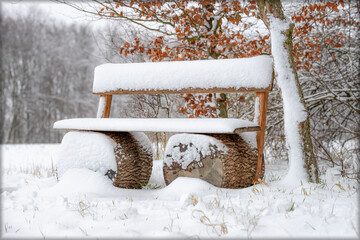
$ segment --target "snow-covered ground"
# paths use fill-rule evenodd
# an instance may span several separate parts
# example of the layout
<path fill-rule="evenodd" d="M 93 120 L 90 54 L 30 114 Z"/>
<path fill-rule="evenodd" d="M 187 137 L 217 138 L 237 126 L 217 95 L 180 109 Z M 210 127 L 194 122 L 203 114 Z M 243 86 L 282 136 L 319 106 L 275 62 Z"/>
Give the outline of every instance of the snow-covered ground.
<path fill-rule="evenodd" d="M 75 169 L 67 171 L 58 183 L 54 174 L 54 168 L 59 145 L 1 145 L 1 201 L 1 231 L 2 237 L 22 238 L 27 237 L 37 238 L 66 237 L 111 237 L 140 238 L 177 237 L 212 238 L 223 237 L 238 238 L 311 237 L 338 238 L 350 237 L 359 238 L 358 217 L 359 213 L 358 204 L 359 187 L 356 181 L 340 177 L 337 169 L 330 169 L 323 175 L 321 184 L 304 184 L 294 187 L 285 186 L 280 180 L 286 173 L 287 168 L 286 164 L 272 163 L 267 164 L 264 183 L 244 189 L 234 190 L 217 188 L 199 179 L 179 178 L 166 187 L 162 175 L 162 160 L 155 161 L 150 184 L 140 191 L 114 188 L 110 180 L 98 173 L 85 169 Z"/>

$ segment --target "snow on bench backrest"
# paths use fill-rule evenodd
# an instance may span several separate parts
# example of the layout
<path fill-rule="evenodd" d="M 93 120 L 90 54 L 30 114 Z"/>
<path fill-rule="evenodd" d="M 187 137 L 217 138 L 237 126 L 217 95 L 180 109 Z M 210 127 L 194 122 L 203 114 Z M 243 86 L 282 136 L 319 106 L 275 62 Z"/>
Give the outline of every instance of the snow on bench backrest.
<path fill-rule="evenodd" d="M 272 57 L 268 55 L 263 55 L 250 58 L 212 60 L 183 61 L 115 64 L 103 64 L 96 67 L 93 86 L 93 94 L 121 94 L 144 93 L 174 93 L 197 92 L 214 92 L 247 91 L 256 91 L 256 89 L 261 89 L 270 90 L 272 86 L 272 82 L 273 66 Z"/>

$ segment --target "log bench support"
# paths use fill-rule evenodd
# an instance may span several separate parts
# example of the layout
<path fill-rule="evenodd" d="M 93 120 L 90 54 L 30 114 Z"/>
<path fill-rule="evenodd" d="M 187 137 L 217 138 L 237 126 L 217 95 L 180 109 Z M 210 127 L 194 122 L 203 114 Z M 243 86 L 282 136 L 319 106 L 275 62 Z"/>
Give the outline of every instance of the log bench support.
<path fill-rule="evenodd" d="M 255 175 L 253 180 L 253 184 L 257 184 L 260 178 L 260 181 L 263 177 L 264 170 L 263 172 L 262 170 L 264 163 L 264 142 L 266 126 L 266 117 L 268 100 L 269 92 L 267 91 L 255 91 L 255 102 L 258 98 L 258 104 L 255 104 L 255 111 L 259 113 L 256 117 L 259 119 L 254 119 L 260 127 L 259 131 L 257 127 L 249 127 L 245 129 L 240 129 L 234 133 L 238 133 L 250 131 L 256 131 L 257 153 L 258 151 L 257 163 Z M 108 95 L 109 93 L 106 95 L 100 95 L 99 109 L 98 114 L 103 118 L 109 118 L 111 109 L 112 95 Z M 149 93 L 144 91 L 139 93 L 137 92 L 132 94 L 138 94 L 143 93 L 141 94 Z M 121 92 L 112 92 L 109 94 L 118 94 Z M 245 91 L 242 88 L 240 91 L 241 92 Z M 188 91 L 188 93 L 193 93 L 193 91 Z M 130 92 L 126 92 L 127 94 L 132 93 Z M 250 92 L 251 90 L 245 92 Z"/>

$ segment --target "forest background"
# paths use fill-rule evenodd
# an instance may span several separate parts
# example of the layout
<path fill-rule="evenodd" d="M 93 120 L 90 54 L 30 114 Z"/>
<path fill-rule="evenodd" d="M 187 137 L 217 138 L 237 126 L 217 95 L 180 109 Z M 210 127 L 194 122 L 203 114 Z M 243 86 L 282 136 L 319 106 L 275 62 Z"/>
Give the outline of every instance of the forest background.
<path fill-rule="evenodd" d="M 221 33 L 214 31 L 212 35 L 206 38 L 206 43 L 217 42 L 214 46 L 202 49 L 198 42 L 194 44 L 188 39 L 176 41 L 163 33 L 144 28 L 124 19 L 113 19 L 114 15 L 105 6 L 94 11 L 100 17 L 108 19 L 105 24 L 95 28 L 91 24 L 66 22 L 56 19 L 37 7 L 32 7 L 20 13 L 1 10 L 1 127 L 1 144 L 59 143 L 64 133 L 51 128 L 53 123 L 59 119 L 78 117 L 96 117 L 98 97 L 91 95 L 94 66 L 107 62 L 135 62 L 247 57 L 270 53 L 270 40 L 268 30 L 254 14 L 257 10 L 245 5 L 235 13 L 229 15 Z M 331 2 L 305 1 L 293 3 L 284 1 L 284 11 L 294 22 L 293 41 L 293 49 L 299 78 L 309 116 L 314 151 L 321 168 L 332 167 L 339 167 L 343 175 L 352 178 L 359 178 L 359 143 L 360 107 L 359 64 L 359 3 L 355 1 L 341 1 Z M 252 119 L 252 109 L 253 95 L 228 94 L 224 96 L 219 93 L 211 98 L 207 95 L 186 96 L 174 95 L 134 96 L 115 97 L 111 117 L 223 117 Z M 276 84 L 270 94 L 266 136 L 266 160 L 287 160 L 283 126 L 283 113 L 280 93 Z M 157 159 L 161 157 L 168 135 L 164 134 L 150 135 L 154 143 Z M 194 51 L 182 51 L 182 49 L 194 49 Z M 163 51 L 167 45 L 168 51 Z"/>

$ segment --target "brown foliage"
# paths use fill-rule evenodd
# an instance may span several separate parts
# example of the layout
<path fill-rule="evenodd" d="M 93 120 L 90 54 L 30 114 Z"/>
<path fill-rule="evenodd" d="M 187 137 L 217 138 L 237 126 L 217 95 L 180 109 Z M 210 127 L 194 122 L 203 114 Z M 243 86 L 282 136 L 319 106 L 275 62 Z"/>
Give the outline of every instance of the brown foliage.
<path fill-rule="evenodd" d="M 313 73 L 317 73 L 322 70 L 314 68 L 313 67 L 314 62 L 319 61 L 321 57 L 321 52 L 323 48 L 337 49 L 343 47 L 346 37 L 341 31 L 336 31 L 324 38 L 321 35 L 322 29 L 335 28 L 349 24 L 340 12 L 340 9 L 344 9 L 344 0 L 339 1 L 322 1 L 312 4 L 305 5 L 298 11 L 293 14 L 292 19 L 296 26 L 293 33 L 294 39 L 294 44 L 293 46 L 295 59 L 297 70 L 303 69 L 304 70 Z M 352 24 L 359 24 L 356 21 Z M 337 56 L 332 55 L 332 59 Z"/>
<path fill-rule="evenodd" d="M 217 1 L 213 0 L 203 1 L 195 1 L 184 0 L 175 2 L 157 1 L 116 1 L 105 3 L 98 3 L 102 6 L 98 13 L 99 15 L 111 18 L 125 19 L 160 34 L 155 38 L 142 43 L 137 37 L 131 42 L 127 42 L 119 49 L 119 53 L 125 55 L 143 53 L 152 61 L 171 61 L 209 59 L 209 58 L 218 59 L 251 57 L 270 52 L 269 41 L 269 35 L 263 35 L 256 31 L 251 30 L 252 25 L 247 20 L 256 16 L 256 5 L 254 1 Z M 194 95 L 188 94 L 184 96 L 185 106 L 178 109 L 189 117 L 197 117 L 202 116 L 217 117 L 216 107 L 212 104 L 212 95 Z M 251 40 L 246 35 L 247 31 L 253 31 Z"/>
<path fill-rule="evenodd" d="M 99 6 L 98 16 L 127 20 L 149 30 L 159 34 L 153 39 L 146 41 L 141 41 L 136 37 L 130 42 L 126 42 L 120 47 L 119 53 L 125 55 L 143 53 L 152 61 L 173 61 L 186 60 L 238 58 L 255 56 L 265 53 L 270 53 L 269 35 L 261 34 L 252 28 L 252 24 L 248 21 L 250 17 L 253 21 L 258 15 L 255 1 L 221 1 L 217 0 L 197 1 L 184 0 L 171 2 L 157 0 L 153 1 L 140 0 L 136 1 L 123 1 L 116 0 L 107 2 L 98 2 Z M 340 14 L 335 17 L 329 17 L 331 13 L 337 13 L 345 7 L 343 0 L 337 1 L 317 1 L 312 4 L 308 3 L 303 5 L 300 10 L 294 13 L 291 19 L 295 24 L 293 35 L 293 44 L 295 62 L 297 70 L 303 70 L 314 73 L 322 72 L 321 68 L 314 67 L 314 63 L 320 60 L 323 46 L 329 47 L 335 50 L 342 47 L 346 37 L 344 33 L 338 31 L 324 39 L 319 36 L 318 31 L 322 26 L 329 27 L 343 24 L 347 24 Z M 198 96 L 185 96 L 185 106 L 178 109 L 189 117 L 206 116 L 217 116 L 217 112 L 209 104 L 209 94 L 204 99 L 198 100 Z M 251 40 L 246 33 L 251 31 Z M 332 59 L 336 58 L 336 54 L 332 54 Z M 354 24 L 359 24 L 355 20 Z"/>

